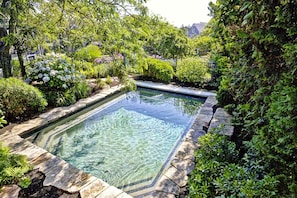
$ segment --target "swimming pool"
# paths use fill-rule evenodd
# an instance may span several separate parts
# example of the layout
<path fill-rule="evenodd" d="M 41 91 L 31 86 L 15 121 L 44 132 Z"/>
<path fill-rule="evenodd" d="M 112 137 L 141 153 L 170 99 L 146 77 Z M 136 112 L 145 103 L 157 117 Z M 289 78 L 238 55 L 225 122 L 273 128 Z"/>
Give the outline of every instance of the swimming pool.
<path fill-rule="evenodd" d="M 193 121 L 204 99 L 146 89 L 139 89 L 136 91 L 125 94 L 78 117 L 65 123 L 62 121 L 49 129 L 44 129 L 27 138 L 37 145 L 60 157 L 71 164 L 102 179 L 108 183 L 124 190 L 127 192 L 152 186 L 167 165 L 176 148 Z"/>

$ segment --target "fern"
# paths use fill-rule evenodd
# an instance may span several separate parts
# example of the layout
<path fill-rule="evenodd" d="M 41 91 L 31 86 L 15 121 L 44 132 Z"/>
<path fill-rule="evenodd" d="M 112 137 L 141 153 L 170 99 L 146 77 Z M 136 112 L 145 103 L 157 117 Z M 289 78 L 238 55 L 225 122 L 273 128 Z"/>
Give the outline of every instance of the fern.
<path fill-rule="evenodd" d="M 32 167 L 28 162 L 25 156 L 21 155 L 13 154 L 9 153 L 9 149 L 6 147 L 2 146 L 1 142 L 0 145 L 0 188 L 4 185 L 15 183 L 21 181 L 25 178 L 24 175 L 27 172 L 32 169 Z M 25 183 L 29 183 L 27 180 L 29 179 L 26 179 Z"/>

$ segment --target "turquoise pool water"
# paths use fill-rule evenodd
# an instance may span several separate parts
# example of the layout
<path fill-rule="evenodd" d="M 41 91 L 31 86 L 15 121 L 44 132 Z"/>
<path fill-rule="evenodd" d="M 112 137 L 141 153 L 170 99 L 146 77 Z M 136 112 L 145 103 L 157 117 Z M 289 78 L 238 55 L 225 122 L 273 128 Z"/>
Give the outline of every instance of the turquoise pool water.
<path fill-rule="evenodd" d="M 50 129 L 50 130 L 45 129 L 27 138 L 37 145 L 60 157 L 71 164 L 109 183 L 126 191 L 133 191 L 151 186 L 166 166 L 173 153 L 183 136 L 190 126 L 204 100 L 191 97 L 144 89 L 139 90 L 125 94 L 74 119 Z"/>

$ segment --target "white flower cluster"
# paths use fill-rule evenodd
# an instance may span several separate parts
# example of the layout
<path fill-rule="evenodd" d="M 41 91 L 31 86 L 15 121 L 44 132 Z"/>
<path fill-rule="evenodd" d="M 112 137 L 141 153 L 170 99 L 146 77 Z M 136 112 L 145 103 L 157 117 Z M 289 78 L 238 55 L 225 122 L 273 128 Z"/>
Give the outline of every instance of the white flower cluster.
<path fill-rule="evenodd" d="M 65 60 L 57 58 L 52 58 L 42 61 L 36 62 L 33 66 L 33 67 L 28 70 L 29 76 L 25 81 L 29 83 L 33 81 L 37 82 L 38 84 L 42 84 L 47 85 L 53 88 L 61 88 L 67 89 L 73 83 L 77 80 L 77 75 L 75 71 L 76 70 L 71 69 L 70 67 Z"/>

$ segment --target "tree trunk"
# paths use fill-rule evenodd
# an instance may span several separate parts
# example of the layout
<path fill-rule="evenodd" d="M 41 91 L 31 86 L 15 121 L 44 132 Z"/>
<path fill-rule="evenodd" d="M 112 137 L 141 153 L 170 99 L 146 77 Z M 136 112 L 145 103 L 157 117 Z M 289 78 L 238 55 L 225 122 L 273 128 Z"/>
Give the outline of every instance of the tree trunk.
<path fill-rule="evenodd" d="M 6 78 L 7 78 L 12 76 L 12 73 L 11 56 L 9 52 L 10 48 L 11 47 L 4 42 L 2 40 L 0 43 L 0 66 L 2 67 L 3 71 L 3 77 Z M 2 27 L 0 27 L 0 39 L 6 36 L 7 36 L 7 32 L 6 28 Z"/>
<path fill-rule="evenodd" d="M 23 55 L 21 54 L 23 54 L 22 50 L 18 47 L 16 47 L 18 59 L 20 64 L 21 74 L 23 78 L 26 77 L 26 72 L 24 62 Z"/>

